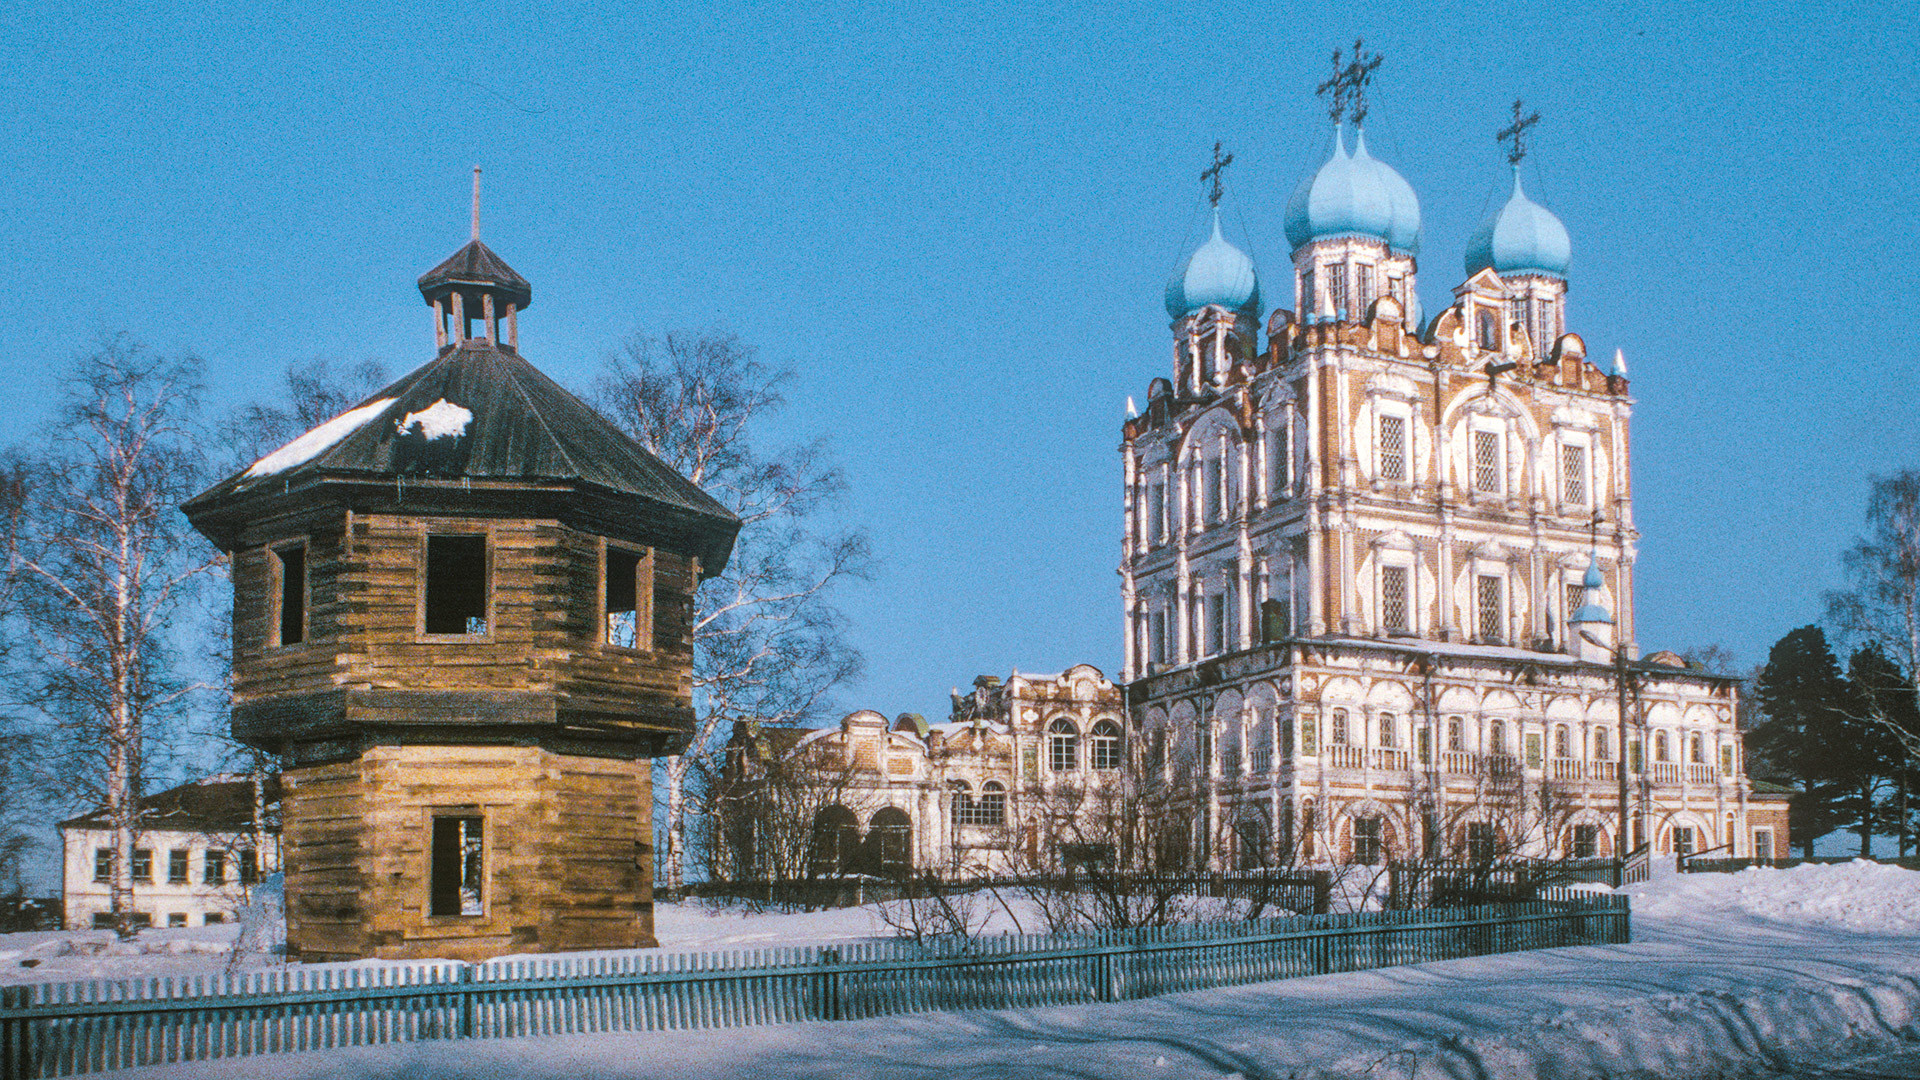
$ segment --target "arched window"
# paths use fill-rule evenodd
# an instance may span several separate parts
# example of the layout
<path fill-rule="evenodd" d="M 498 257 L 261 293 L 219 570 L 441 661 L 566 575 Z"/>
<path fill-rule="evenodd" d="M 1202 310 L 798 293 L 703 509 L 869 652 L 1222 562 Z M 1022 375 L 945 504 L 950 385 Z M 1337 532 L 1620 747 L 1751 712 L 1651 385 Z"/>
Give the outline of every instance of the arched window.
<path fill-rule="evenodd" d="M 1492 349 L 1499 347 L 1498 317 L 1491 307 L 1476 307 L 1479 348 Z"/>
<path fill-rule="evenodd" d="M 1097 770 L 1118 770 L 1122 764 L 1122 740 L 1120 727 L 1111 720 L 1102 720 L 1095 724 L 1091 730 L 1090 747 L 1092 767 Z"/>
<path fill-rule="evenodd" d="M 976 824 L 978 808 L 972 797 L 970 786 L 965 780 L 956 779 L 948 781 L 951 803 L 951 819 L 954 825 Z"/>
<path fill-rule="evenodd" d="M 1451 751 L 1465 751 L 1464 730 L 1464 725 L 1461 717 L 1456 716 L 1447 718 L 1447 749 Z"/>
<path fill-rule="evenodd" d="M 1671 758 L 1668 736 L 1665 731 L 1656 731 L 1654 737 L 1655 760 L 1661 762 L 1669 762 Z"/>
<path fill-rule="evenodd" d="M 1054 721 L 1049 728 L 1048 744 L 1049 750 L 1049 767 L 1053 772 L 1060 773 L 1073 771 L 1077 765 L 1078 733 L 1074 726 L 1064 718 Z"/>
<path fill-rule="evenodd" d="M 1705 764 L 1704 746 L 1701 734 L 1695 733 L 1690 735 L 1689 742 L 1689 759 L 1693 764 Z"/>
<path fill-rule="evenodd" d="M 871 871 L 882 876 L 903 877 L 912 871 L 912 818 L 898 807 L 882 807 L 871 817 L 866 845 L 867 860 Z"/>
<path fill-rule="evenodd" d="M 851 870 L 859 845 L 860 830 L 855 815 L 847 807 L 836 804 L 823 809 L 816 814 L 812 829 L 809 853 L 809 868 L 814 876 L 834 876 Z"/>
<path fill-rule="evenodd" d="M 1611 754 L 1608 729 L 1601 727 L 1596 727 L 1593 732 L 1593 755 L 1596 760 L 1611 760 Z"/>
<path fill-rule="evenodd" d="M 1554 751 L 1555 756 L 1559 758 L 1570 758 L 1574 756 L 1572 751 L 1570 729 L 1565 725 L 1560 725 L 1555 728 Z"/>
<path fill-rule="evenodd" d="M 1488 753 L 1504 756 L 1507 752 L 1506 731 L 1504 721 L 1496 719 L 1489 724 L 1489 738 Z"/>
<path fill-rule="evenodd" d="M 997 781 L 988 781 L 983 784 L 981 797 L 978 804 L 978 816 L 981 824 L 992 825 L 1001 825 L 1005 823 L 1006 805 L 1007 798 L 1004 785 Z"/>
<path fill-rule="evenodd" d="M 1348 712 L 1343 709 L 1335 709 L 1332 713 L 1332 725 L 1331 740 L 1334 745 L 1348 745 L 1349 741 Z"/>

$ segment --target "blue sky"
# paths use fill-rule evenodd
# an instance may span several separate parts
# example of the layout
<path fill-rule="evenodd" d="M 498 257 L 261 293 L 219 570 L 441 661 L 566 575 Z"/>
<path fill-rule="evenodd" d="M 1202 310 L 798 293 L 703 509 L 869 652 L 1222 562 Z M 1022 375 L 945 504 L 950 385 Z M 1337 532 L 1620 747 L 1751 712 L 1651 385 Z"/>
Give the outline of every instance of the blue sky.
<path fill-rule="evenodd" d="M 885 569 L 844 602 L 871 672 L 844 705 L 943 714 L 947 688 L 985 673 L 1118 664 L 1119 420 L 1170 356 L 1160 289 L 1205 223 L 1200 172 L 1216 139 L 1236 155 L 1225 206 L 1230 238 L 1251 250 L 1276 297 L 1287 272 L 1281 213 L 1289 190 L 1324 157 L 1328 134 L 1313 90 L 1332 50 L 1361 34 L 1384 55 L 1369 126 L 1372 150 L 1411 180 L 1426 219 L 1420 290 L 1433 311 L 1460 277 L 1465 236 L 1505 194 L 1505 167 L 1492 138 L 1516 95 L 1546 114 L 1525 171 L 1529 193 L 1563 218 L 1574 240 L 1569 323 L 1599 356 L 1624 348 L 1634 378 L 1642 646 L 1649 649 L 1720 642 L 1751 664 L 1786 630 L 1815 618 L 1874 473 L 1914 465 L 1920 353 L 1903 326 L 1918 287 L 1914 176 L 1920 176 L 1916 19 L 1893 5 L 1289 4 L 773 6 L 92 4 L 81 15 L 10 5 L 0 21 L 0 259 L 9 269 L 6 440 L 25 438 L 43 417 L 51 373 L 104 329 L 205 356 L 219 406 L 271 393 L 285 365 L 325 354 L 408 370 L 431 356 L 430 320 L 411 282 L 465 240 L 469 166 L 486 167 L 485 238 L 535 286 L 521 350 L 559 380 L 583 386 L 603 352 L 632 329 L 726 327 L 798 373 L 787 434 L 832 433 L 854 482 L 848 516 L 870 529 Z"/>

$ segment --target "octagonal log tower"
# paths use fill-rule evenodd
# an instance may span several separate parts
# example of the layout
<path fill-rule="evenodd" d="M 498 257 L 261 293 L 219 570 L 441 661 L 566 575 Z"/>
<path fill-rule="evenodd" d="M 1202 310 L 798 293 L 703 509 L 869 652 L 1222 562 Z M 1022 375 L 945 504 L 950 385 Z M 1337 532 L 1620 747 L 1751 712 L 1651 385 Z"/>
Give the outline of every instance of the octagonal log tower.
<path fill-rule="evenodd" d="M 478 959 L 516 952 L 652 946 L 651 758 L 683 750 L 691 734 L 691 625 L 698 582 L 724 569 L 740 522 L 727 510 L 517 354 L 517 314 L 531 302 L 531 287 L 481 242 L 476 238 L 418 283 L 434 312 L 439 351 L 431 362 L 184 505 L 192 524 L 231 556 L 234 591 L 232 728 L 236 737 L 281 759 L 289 951 L 307 960 L 436 957 Z"/>

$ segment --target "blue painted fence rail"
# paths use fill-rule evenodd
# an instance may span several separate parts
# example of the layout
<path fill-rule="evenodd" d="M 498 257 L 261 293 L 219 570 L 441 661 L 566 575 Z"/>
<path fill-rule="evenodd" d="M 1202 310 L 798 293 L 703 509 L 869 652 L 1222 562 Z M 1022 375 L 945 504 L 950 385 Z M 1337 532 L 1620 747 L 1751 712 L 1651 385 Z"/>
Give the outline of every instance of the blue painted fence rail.
<path fill-rule="evenodd" d="M 1269 980 L 1549 947 L 1627 943 L 1630 932 L 1626 897 L 1548 889 L 1538 902 L 1455 909 L 1354 913 L 1061 935 L 1014 935 L 922 945 L 900 941 L 694 954 L 630 954 L 396 967 L 288 968 L 229 976 L 49 984 L 0 988 L 0 1078 L 18 1080 L 196 1060 L 430 1039 L 485 1038 L 728 1027 L 861 1018 L 930 1010 L 1016 1008 L 1120 1000 Z"/>

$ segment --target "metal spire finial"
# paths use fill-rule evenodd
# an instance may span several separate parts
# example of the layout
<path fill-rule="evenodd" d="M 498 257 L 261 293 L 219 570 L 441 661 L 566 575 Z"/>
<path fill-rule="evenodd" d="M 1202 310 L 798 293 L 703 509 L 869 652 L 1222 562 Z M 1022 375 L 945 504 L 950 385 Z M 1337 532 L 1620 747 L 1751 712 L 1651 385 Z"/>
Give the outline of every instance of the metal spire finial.
<path fill-rule="evenodd" d="M 1525 116 L 1524 101 L 1518 98 L 1512 104 L 1513 121 L 1508 127 L 1497 133 L 1496 139 L 1503 143 L 1512 141 L 1507 154 L 1510 165 L 1517 167 L 1527 154 L 1525 139 L 1527 130 L 1540 121 L 1541 117 L 1537 110 Z"/>
<path fill-rule="evenodd" d="M 481 169 L 477 164 L 473 169 L 473 176 L 471 222 L 471 240 L 478 241 L 480 237 L 480 199 Z"/>
<path fill-rule="evenodd" d="M 1342 64 L 1342 52 L 1336 48 L 1331 57 L 1332 75 L 1315 89 L 1315 94 L 1328 99 L 1330 117 L 1335 124 L 1339 123 L 1344 115 L 1346 104 L 1346 87 Z"/>
<path fill-rule="evenodd" d="M 1222 175 L 1225 168 L 1233 162 L 1233 156 L 1230 152 L 1222 156 L 1222 143 L 1216 142 L 1213 152 L 1213 164 L 1201 173 L 1202 182 L 1211 181 L 1210 202 L 1216 210 L 1222 197 Z"/>

